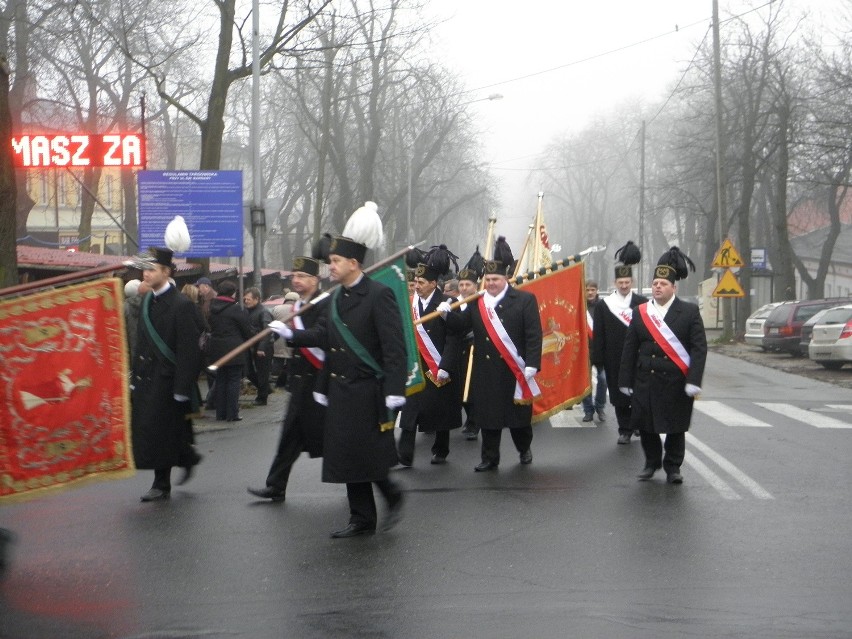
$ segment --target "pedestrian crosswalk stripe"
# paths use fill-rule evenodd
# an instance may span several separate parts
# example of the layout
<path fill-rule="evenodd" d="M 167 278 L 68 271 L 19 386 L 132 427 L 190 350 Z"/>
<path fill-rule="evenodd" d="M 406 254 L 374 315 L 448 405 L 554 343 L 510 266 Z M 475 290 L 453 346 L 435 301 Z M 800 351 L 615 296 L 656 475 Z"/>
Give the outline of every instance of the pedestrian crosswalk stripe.
<path fill-rule="evenodd" d="M 852 429 L 852 423 L 848 423 L 813 411 L 806 410 L 790 404 L 780 403 L 766 403 L 756 402 L 757 405 L 787 417 L 801 421 L 817 428 L 834 429 Z"/>
<path fill-rule="evenodd" d="M 699 440 L 692 433 L 687 433 L 686 438 L 690 445 L 698 450 L 714 462 L 740 484 L 755 496 L 760 499 L 774 499 L 774 497 L 754 480 L 728 460 L 710 447 Z"/>
<path fill-rule="evenodd" d="M 771 427 L 771 424 L 767 423 L 728 406 L 718 401 L 706 400 L 702 400 L 694 402 L 694 408 L 703 414 L 727 426 L 734 427 Z"/>
<path fill-rule="evenodd" d="M 561 411 L 549 417 L 550 426 L 556 428 L 595 428 L 598 426 L 594 421 L 590 422 L 580 422 L 583 415 L 583 411 Z"/>
<path fill-rule="evenodd" d="M 686 450 L 684 461 L 722 495 L 723 498 L 730 500 L 738 500 L 742 497 L 734 491 L 731 486 L 715 473 L 705 464 L 691 453 Z"/>
<path fill-rule="evenodd" d="M 852 404 L 828 404 L 827 406 L 830 408 L 835 409 L 839 411 L 852 411 Z"/>

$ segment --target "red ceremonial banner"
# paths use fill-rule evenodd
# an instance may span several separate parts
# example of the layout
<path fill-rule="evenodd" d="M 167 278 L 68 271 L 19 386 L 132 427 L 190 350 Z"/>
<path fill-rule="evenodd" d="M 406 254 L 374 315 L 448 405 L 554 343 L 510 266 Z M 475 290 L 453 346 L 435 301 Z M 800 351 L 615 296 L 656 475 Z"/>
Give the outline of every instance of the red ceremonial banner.
<path fill-rule="evenodd" d="M 541 421 L 571 405 L 578 403 L 591 390 L 584 282 L 584 265 L 580 263 L 546 274 L 522 285 L 523 290 L 534 294 L 538 301 L 543 333 L 542 366 L 536 377 L 542 395 L 533 404 L 533 423 Z"/>
<path fill-rule="evenodd" d="M 122 303 L 122 284 L 120 279 L 102 279 L 0 302 L 0 349 L 3 365 L 0 369 L 0 390 L 3 400 L 0 404 L 0 500 L 16 500 L 86 481 L 124 477 L 133 473 L 129 426 L 128 362 Z"/>

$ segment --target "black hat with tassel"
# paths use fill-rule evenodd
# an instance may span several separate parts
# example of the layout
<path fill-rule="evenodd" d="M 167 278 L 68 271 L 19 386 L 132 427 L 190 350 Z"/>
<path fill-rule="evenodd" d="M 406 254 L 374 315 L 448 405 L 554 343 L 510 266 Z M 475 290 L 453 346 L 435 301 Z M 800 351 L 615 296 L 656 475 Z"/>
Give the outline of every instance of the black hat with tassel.
<path fill-rule="evenodd" d="M 624 278 L 633 278 L 632 265 L 637 264 L 641 261 L 641 253 L 639 247 L 629 240 L 625 245 L 618 249 L 615 254 L 615 258 L 622 263 L 615 266 L 615 279 Z"/>
<path fill-rule="evenodd" d="M 467 280 L 476 283 L 483 276 L 485 260 L 479 250 L 479 246 L 477 245 L 476 250 L 463 268 L 458 272 L 458 280 Z"/>
<path fill-rule="evenodd" d="M 684 279 L 688 276 L 690 270 L 695 271 L 695 266 L 691 259 L 679 250 L 678 246 L 673 246 L 664 253 L 660 258 L 654 271 L 653 279 L 666 279 L 673 283 L 679 280 Z"/>
<path fill-rule="evenodd" d="M 494 251 L 494 258 L 485 262 L 484 269 L 484 275 L 496 274 L 509 277 L 514 268 L 515 261 L 511 250 L 504 236 L 499 236 L 495 244 Z"/>

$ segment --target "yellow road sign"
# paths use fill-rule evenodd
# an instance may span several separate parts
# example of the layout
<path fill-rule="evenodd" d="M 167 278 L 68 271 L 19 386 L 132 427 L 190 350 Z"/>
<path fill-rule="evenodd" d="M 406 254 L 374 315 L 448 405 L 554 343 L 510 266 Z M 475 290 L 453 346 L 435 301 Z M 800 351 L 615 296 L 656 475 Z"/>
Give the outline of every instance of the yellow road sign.
<path fill-rule="evenodd" d="M 725 239 L 719 250 L 716 254 L 712 263 L 712 267 L 717 268 L 735 268 L 745 266 L 745 263 L 729 239 Z"/>
<path fill-rule="evenodd" d="M 745 293 L 739 282 L 730 269 L 725 270 L 717 286 L 712 293 L 712 297 L 737 298 L 745 297 Z"/>

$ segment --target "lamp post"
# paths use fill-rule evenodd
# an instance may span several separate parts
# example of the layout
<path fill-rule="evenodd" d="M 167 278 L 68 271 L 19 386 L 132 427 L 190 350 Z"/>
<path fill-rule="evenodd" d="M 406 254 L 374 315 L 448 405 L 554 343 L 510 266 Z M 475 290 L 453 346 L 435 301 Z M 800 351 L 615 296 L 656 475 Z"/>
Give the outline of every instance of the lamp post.
<path fill-rule="evenodd" d="M 407 161 L 407 235 L 409 245 L 415 241 L 412 225 L 412 189 L 413 185 L 412 170 L 414 148 L 418 139 L 438 117 L 443 114 L 438 114 L 429 120 L 414 137 L 410 145 Z M 458 107 L 464 106 L 478 102 L 499 100 L 503 98 L 503 94 L 495 93 L 486 97 L 473 100 L 459 104 Z"/>

